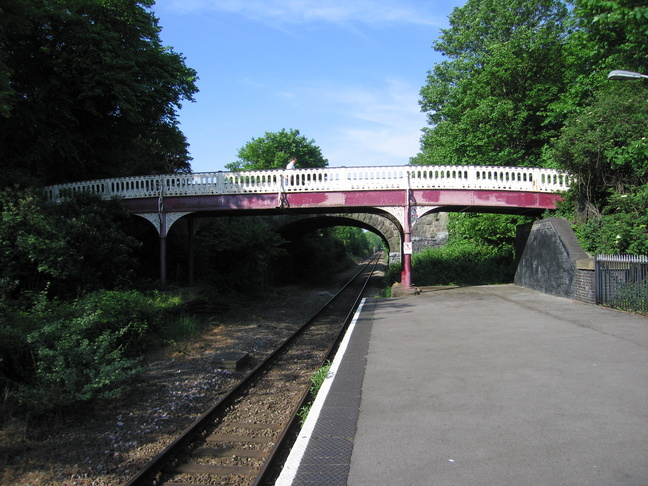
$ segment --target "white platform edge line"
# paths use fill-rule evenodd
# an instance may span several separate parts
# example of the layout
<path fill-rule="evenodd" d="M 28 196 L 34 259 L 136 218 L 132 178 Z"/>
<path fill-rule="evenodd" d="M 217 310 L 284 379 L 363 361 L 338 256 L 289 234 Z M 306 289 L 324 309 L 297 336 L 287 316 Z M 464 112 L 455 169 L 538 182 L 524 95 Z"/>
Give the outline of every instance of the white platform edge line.
<path fill-rule="evenodd" d="M 291 486 L 293 482 L 317 422 L 325 400 L 328 394 L 345 353 L 352 334 L 365 302 L 367 298 L 363 298 L 357 310 L 351 323 L 348 328 L 332 363 L 327 376 L 320 389 L 296 441 L 292 448 L 281 473 L 274 486 Z"/>

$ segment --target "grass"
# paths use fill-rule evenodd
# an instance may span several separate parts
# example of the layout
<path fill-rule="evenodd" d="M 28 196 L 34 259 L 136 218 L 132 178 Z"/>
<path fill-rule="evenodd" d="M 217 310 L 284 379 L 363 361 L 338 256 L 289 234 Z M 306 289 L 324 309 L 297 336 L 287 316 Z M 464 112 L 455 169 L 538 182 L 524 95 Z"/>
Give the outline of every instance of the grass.
<path fill-rule="evenodd" d="M 301 424 L 303 425 L 311 409 L 313 402 L 325 380 L 328 376 L 331 365 L 329 360 L 325 365 L 318 369 L 311 378 L 311 385 L 309 391 L 311 399 L 307 405 L 303 406 L 297 414 L 300 418 Z"/>

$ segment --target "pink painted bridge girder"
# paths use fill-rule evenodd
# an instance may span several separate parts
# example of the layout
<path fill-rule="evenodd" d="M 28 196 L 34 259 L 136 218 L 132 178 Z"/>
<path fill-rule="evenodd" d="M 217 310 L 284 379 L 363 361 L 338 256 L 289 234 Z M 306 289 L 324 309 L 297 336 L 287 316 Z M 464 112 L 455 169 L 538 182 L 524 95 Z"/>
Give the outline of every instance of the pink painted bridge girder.
<path fill-rule="evenodd" d="M 556 204 L 563 199 L 559 194 L 537 192 L 482 190 L 467 190 L 414 190 L 412 195 L 414 205 L 427 206 L 461 207 L 474 208 L 487 208 L 491 207 L 504 208 L 518 208 L 543 210 L 556 208 Z"/>
<path fill-rule="evenodd" d="M 397 206 L 407 206 L 407 190 L 376 190 L 374 191 L 301 192 L 258 194 L 171 196 L 164 198 L 164 212 L 189 212 L 257 210 L 337 208 L 371 208 Z M 439 207 L 438 211 L 472 210 L 478 212 L 490 208 L 509 209 L 512 213 L 517 209 L 538 210 L 555 209 L 556 205 L 562 198 L 557 194 L 537 192 L 457 189 L 442 189 L 438 190 L 411 190 L 409 204 L 415 206 L 430 206 Z M 128 210 L 134 213 L 158 212 L 158 198 L 142 198 L 140 199 L 127 199 L 123 201 Z"/>

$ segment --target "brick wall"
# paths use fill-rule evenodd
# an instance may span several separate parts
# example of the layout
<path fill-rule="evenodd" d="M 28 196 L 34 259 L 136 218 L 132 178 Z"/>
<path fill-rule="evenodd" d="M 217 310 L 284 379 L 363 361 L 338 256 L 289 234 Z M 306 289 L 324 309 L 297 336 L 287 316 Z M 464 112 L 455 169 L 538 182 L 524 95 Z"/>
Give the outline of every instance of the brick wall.
<path fill-rule="evenodd" d="M 572 287 L 571 299 L 593 304 L 596 304 L 596 290 L 595 273 L 593 269 L 583 269 L 579 268 L 576 272 Z"/>

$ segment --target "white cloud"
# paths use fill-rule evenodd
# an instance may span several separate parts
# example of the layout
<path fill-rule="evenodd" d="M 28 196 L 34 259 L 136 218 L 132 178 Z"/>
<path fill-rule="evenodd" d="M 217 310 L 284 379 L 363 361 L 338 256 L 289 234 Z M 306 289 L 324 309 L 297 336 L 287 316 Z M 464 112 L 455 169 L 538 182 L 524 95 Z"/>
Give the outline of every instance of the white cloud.
<path fill-rule="evenodd" d="M 354 22 L 369 24 L 392 23 L 410 23 L 437 26 L 445 25 L 445 15 L 436 14 L 433 9 L 435 2 L 428 2 L 393 0 L 260 0 L 158 0 L 158 6 L 166 6 L 180 13 L 197 13 L 209 11 L 217 11 L 239 15 L 258 21 L 271 23 L 280 26 L 300 24 L 315 22 L 338 23 Z"/>
<path fill-rule="evenodd" d="M 324 142 L 325 155 L 330 161 L 331 165 L 382 165 L 407 164 L 409 159 L 419 151 L 421 130 L 425 124 L 425 115 L 421 113 L 418 104 L 418 88 L 401 80 L 389 79 L 373 87 L 341 86 L 323 88 L 318 86 L 304 87 L 292 91 L 289 99 L 297 106 L 306 105 L 311 116 L 327 117 L 327 123 L 322 125 L 328 128 L 324 137 L 317 136 L 317 142 Z"/>
<path fill-rule="evenodd" d="M 371 86 L 351 86 L 335 85 L 302 87 L 297 90 L 291 91 L 289 97 L 297 103 L 308 104 L 310 111 L 333 113 L 339 117 L 356 123 L 377 125 L 384 128 L 396 129 L 400 127 L 409 125 L 414 122 L 420 124 L 424 117 L 420 112 L 418 103 L 419 97 L 419 88 L 404 81 L 391 78 Z M 286 93 L 281 93 L 287 98 Z"/>

